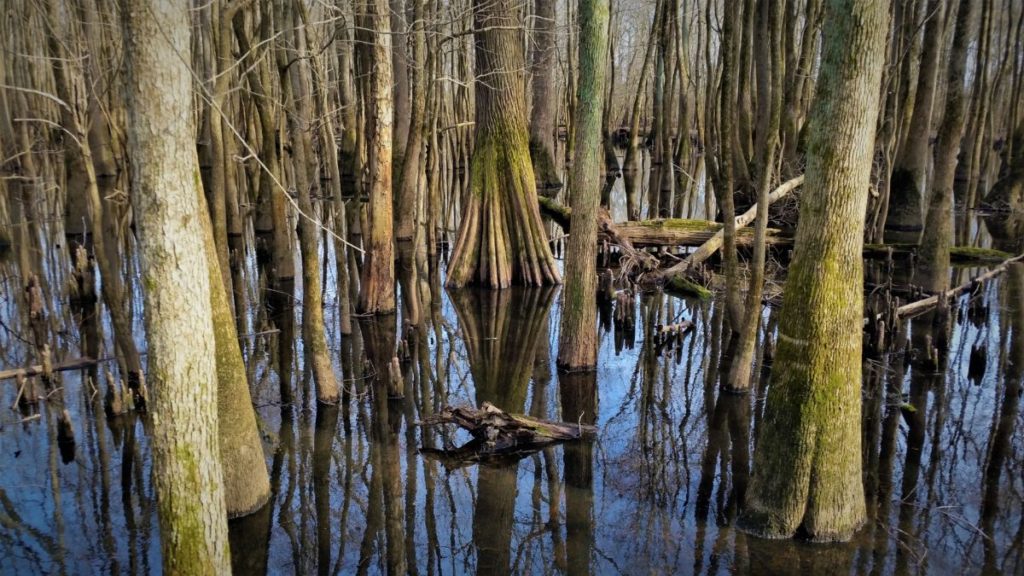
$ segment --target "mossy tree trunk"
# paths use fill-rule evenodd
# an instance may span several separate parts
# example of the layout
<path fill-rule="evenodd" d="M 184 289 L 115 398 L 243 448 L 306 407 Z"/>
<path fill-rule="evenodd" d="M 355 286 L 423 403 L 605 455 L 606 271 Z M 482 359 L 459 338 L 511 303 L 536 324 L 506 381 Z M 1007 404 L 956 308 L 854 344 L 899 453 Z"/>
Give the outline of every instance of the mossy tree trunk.
<path fill-rule="evenodd" d="M 964 90 L 964 78 L 967 72 L 968 50 L 971 44 L 971 30 L 978 1 L 960 0 L 947 74 L 947 84 L 945 110 L 939 129 L 935 150 L 933 179 L 921 242 L 919 271 L 921 275 L 920 284 L 927 289 L 936 292 L 947 290 L 950 284 L 950 250 L 953 239 L 953 219 L 954 183 L 959 152 L 964 131 L 967 99 Z"/>
<path fill-rule="evenodd" d="M 451 287 L 479 284 L 491 288 L 504 288 L 513 284 L 547 285 L 560 283 L 561 279 L 549 246 L 537 203 L 536 184 L 529 153 L 524 80 L 525 62 L 518 27 L 522 25 L 518 2 L 511 0 L 476 0 L 474 8 L 477 77 L 487 79 L 476 86 L 476 134 L 470 169 L 470 188 L 463 205 L 462 219 L 449 268 L 447 285 Z"/>
<path fill-rule="evenodd" d="M 363 230 L 366 253 L 361 273 L 361 288 L 358 305 L 360 312 L 375 314 L 389 314 L 395 312 L 392 179 L 392 136 L 394 120 L 394 103 L 392 93 L 392 53 L 388 0 L 367 0 L 362 4 L 363 14 L 359 28 L 357 49 L 363 66 L 369 73 L 364 82 L 367 132 L 366 141 L 369 170 L 369 198 L 368 229 Z"/>
<path fill-rule="evenodd" d="M 198 201 L 200 190 L 198 159 L 193 144 L 192 76 L 182 55 L 191 51 L 188 5 L 141 0 L 126 2 L 123 13 L 129 110 L 128 137 L 133 156 L 131 166 L 132 192 L 138 230 L 151 380 L 153 475 L 159 513 L 163 570 L 166 574 L 227 574 L 230 570 L 223 478 L 218 442 L 216 347 L 214 339 L 195 337 L 213 332 L 210 292 L 211 275 L 203 245 L 203 225 L 195 216 L 202 209 Z"/>
<path fill-rule="evenodd" d="M 945 21 L 945 0 L 930 0 L 927 8 L 925 28 L 914 108 L 905 144 L 900 152 L 890 183 L 890 197 L 885 226 L 893 230 L 920 231 L 923 219 L 923 201 L 927 188 L 927 180 L 930 161 L 930 140 L 933 112 L 944 39 Z"/>
<path fill-rule="evenodd" d="M 608 0 L 580 0 L 578 13 L 580 30 L 579 73 L 577 92 L 576 144 L 570 180 L 574 189 L 570 197 L 572 234 L 568 238 L 565 267 L 566 277 L 559 343 L 558 365 L 571 370 L 595 368 L 597 360 L 597 339 L 596 302 L 597 220 L 601 194 L 603 151 L 601 144 L 603 103 L 605 87 L 609 11 Z"/>
<path fill-rule="evenodd" d="M 779 330 L 778 346 L 741 526 L 754 534 L 776 538 L 790 537 L 800 529 L 817 541 L 846 540 L 865 522 L 865 504 L 861 474 L 861 362 L 863 299 L 862 238 L 873 151 L 888 10 L 884 3 L 867 0 L 831 0 L 828 4 L 818 93 L 811 118 L 806 187 L 801 206 L 794 254 L 787 279 Z"/>
<path fill-rule="evenodd" d="M 235 322 L 219 268 L 218 256 L 214 243 L 214 233 L 204 195 L 200 192 L 197 196 L 202 227 L 203 243 L 209 271 L 211 315 L 216 357 L 217 393 L 217 410 L 220 452 L 224 477 L 225 510 L 229 518 L 245 516 L 259 509 L 270 498 L 270 485 L 260 436 L 257 428 L 255 412 L 250 394 L 246 369 L 239 344 Z"/>

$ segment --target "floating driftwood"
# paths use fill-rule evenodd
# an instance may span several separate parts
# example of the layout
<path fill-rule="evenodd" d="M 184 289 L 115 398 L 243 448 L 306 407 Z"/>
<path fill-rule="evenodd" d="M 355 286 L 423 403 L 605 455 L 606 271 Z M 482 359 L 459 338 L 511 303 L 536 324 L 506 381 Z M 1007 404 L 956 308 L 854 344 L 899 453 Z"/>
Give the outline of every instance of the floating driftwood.
<path fill-rule="evenodd" d="M 421 449 L 421 453 L 442 460 L 446 467 L 455 468 L 474 463 L 499 463 L 516 460 L 554 443 L 592 438 L 596 435 L 596 427 L 584 424 L 550 421 L 519 414 L 510 414 L 485 401 L 479 409 L 468 406 L 446 407 L 436 416 L 429 417 L 417 423 L 421 426 L 431 426 L 445 424 L 454 424 L 467 431 L 473 436 L 473 440 L 458 448 L 449 450 L 440 450 L 428 448 Z"/>

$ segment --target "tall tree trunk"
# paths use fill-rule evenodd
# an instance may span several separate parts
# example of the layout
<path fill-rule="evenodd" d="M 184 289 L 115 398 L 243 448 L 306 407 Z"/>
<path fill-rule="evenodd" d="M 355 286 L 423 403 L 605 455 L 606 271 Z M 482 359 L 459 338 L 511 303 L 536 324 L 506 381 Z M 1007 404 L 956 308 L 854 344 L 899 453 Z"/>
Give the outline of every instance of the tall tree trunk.
<path fill-rule="evenodd" d="M 920 284 L 930 291 L 939 292 L 948 289 L 950 282 L 950 249 L 953 238 L 953 215 L 954 183 L 959 152 L 965 124 L 966 102 L 963 85 L 967 67 L 968 49 L 971 43 L 970 33 L 978 1 L 960 0 L 957 15 L 947 77 L 945 112 L 939 130 L 935 151 L 933 183 L 921 243 L 919 272 L 921 276 Z"/>
<path fill-rule="evenodd" d="M 722 72 L 721 95 L 719 101 L 719 169 L 715 171 L 714 192 L 718 203 L 723 224 L 723 240 L 722 255 L 727 287 L 726 298 L 729 322 L 734 331 L 740 331 L 742 322 L 742 308 L 739 295 L 739 271 L 735 237 L 736 235 L 734 193 L 735 180 L 734 175 L 736 165 L 734 152 L 736 143 L 735 130 L 737 94 L 737 54 L 736 47 L 739 34 L 736 25 L 739 9 L 738 3 L 726 8 L 722 28 Z"/>
<path fill-rule="evenodd" d="M 565 267 L 565 285 L 559 343 L 558 362 L 561 367 L 574 370 L 595 367 L 597 360 L 596 283 L 597 219 L 601 193 L 603 152 L 601 145 L 603 100 L 605 95 L 607 36 L 609 13 L 608 0 L 579 0 L 580 45 L 579 64 L 580 68 L 577 92 L 576 145 L 570 180 L 574 189 L 570 197 L 572 234 L 568 238 Z"/>
<path fill-rule="evenodd" d="M 513 0 L 476 0 L 474 7 L 477 76 L 488 80 L 476 86 L 476 134 L 470 169 L 470 190 L 464 197 L 462 221 L 449 267 L 448 285 L 454 287 L 477 284 L 493 288 L 505 288 L 515 283 L 527 285 L 558 284 L 561 280 L 551 252 L 537 202 L 536 185 L 529 154 L 524 77 L 525 63 L 518 28 L 521 24 L 519 4 Z"/>
<path fill-rule="evenodd" d="M 426 40 L 424 6 L 427 0 L 409 0 L 413 5 L 414 20 L 412 24 L 412 78 L 411 117 L 408 128 L 408 135 L 402 167 L 401 180 L 397 196 L 398 205 L 395 227 L 396 240 L 409 240 L 414 238 L 422 217 L 419 213 L 422 190 L 420 183 L 423 167 L 427 93 Z M 396 117 L 399 112 L 396 108 Z"/>
<path fill-rule="evenodd" d="M 237 331 L 225 288 L 222 283 L 217 256 L 214 246 L 212 225 L 209 219 L 204 195 L 200 192 L 197 196 L 205 253 L 209 274 L 211 316 L 216 357 L 217 399 L 217 414 L 219 433 L 219 446 L 224 477 L 225 511 L 229 518 L 244 516 L 254 512 L 264 505 L 270 497 L 270 486 L 261 439 L 257 428 L 255 411 L 252 403 L 246 369 L 240 349 Z"/>
<path fill-rule="evenodd" d="M 142 263 L 150 373 L 153 386 L 152 409 L 153 475 L 159 513 L 163 570 L 167 574 L 227 574 L 230 570 L 223 479 L 218 443 L 215 340 L 195 336 L 211 333 L 210 274 L 203 245 L 202 225 L 198 219 L 199 170 L 193 139 L 192 80 L 187 61 L 180 56 L 190 52 L 189 8 L 185 4 L 130 0 L 123 11 L 128 76 L 129 140 L 133 154 L 131 176 Z"/>
<path fill-rule="evenodd" d="M 768 120 L 764 125 L 766 132 L 763 148 L 759 149 L 758 169 L 760 173 L 758 185 L 757 213 L 755 227 L 754 252 L 750 268 L 750 277 L 741 329 L 738 335 L 739 339 L 726 384 L 727 389 L 733 391 L 745 391 L 749 388 L 758 330 L 762 313 L 762 298 L 766 257 L 766 238 L 770 187 L 775 175 L 775 160 L 781 122 L 782 104 L 782 24 L 783 8 L 780 2 L 768 7 L 769 46 L 771 69 L 770 101 L 758 102 L 769 107 Z"/>
<path fill-rule="evenodd" d="M 368 0 L 363 4 L 364 12 L 358 47 L 364 70 L 369 71 L 366 96 L 367 138 L 369 173 L 369 228 L 363 230 L 366 253 L 361 275 L 360 311 L 373 314 L 389 314 L 395 311 L 392 185 L 392 137 L 394 117 L 392 91 L 392 63 L 390 26 L 387 0 Z"/>
<path fill-rule="evenodd" d="M 906 142 L 899 155 L 890 183 L 890 196 L 886 221 L 886 227 L 893 230 L 917 231 L 921 229 L 923 217 L 923 202 L 927 188 L 927 177 L 931 160 L 930 147 L 931 124 L 943 45 L 945 24 L 945 0 L 931 0 L 928 5 L 916 96 Z"/>
<path fill-rule="evenodd" d="M 547 195 L 547 191 L 555 191 L 563 186 L 554 162 L 556 156 L 555 141 L 555 125 L 559 100 L 555 74 L 558 66 L 555 26 L 556 22 L 556 0 L 535 0 L 534 7 L 533 37 L 531 63 L 532 85 L 532 105 L 530 121 L 530 154 L 538 190 Z"/>
<path fill-rule="evenodd" d="M 811 539 L 821 541 L 846 540 L 865 522 L 865 504 L 861 472 L 861 358 L 863 291 L 862 237 L 871 169 L 888 14 L 886 3 L 867 0 L 830 0 L 825 25 L 820 82 L 811 120 L 807 174 L 792 262 L 786 283 L 777 350 L 742 523 L 743 529 L 767 537 L 790 537 L 801 527 Z"/>

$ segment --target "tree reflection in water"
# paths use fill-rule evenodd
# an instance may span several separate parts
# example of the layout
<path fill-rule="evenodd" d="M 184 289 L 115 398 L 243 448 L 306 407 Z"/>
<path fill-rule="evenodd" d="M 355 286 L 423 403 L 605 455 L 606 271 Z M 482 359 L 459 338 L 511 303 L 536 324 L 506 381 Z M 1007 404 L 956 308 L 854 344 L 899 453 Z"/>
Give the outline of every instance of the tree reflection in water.
<path fill-rule="evenodd" d="M 557 339 L 558 289 L 442 290 L 443 271 L 422 252 L 400 247 L 396 270 L 403 301 L 397 316 L 358 319 L 350 335 L 340 335 L 333 279 L 326 280 L 328 338 L 342 385 L 342 401 L 334 408 L 315 405 L 301 338 L 300 286 L 271 285 L 252 258 L 234 272 L 245 281 L 246 325 L 259 334 L 242 341 L 272 482 L 272 499 L 256 514 L 230 522 L 232 555 L 236 574 L 616 573 L 1019 573 L 1024 569 L 1023 474 L 1020 400 L 1024 366 L 1024 265 L 954 303 L 946 315 L 924 315 L 902 325 L 889 352 L 864 362 L 863 477 L 871 520 L 850 544 L 827 546 L 755 539 L 730 529 L 742 505 L 763 406 L 775 327 L 772 307 L 765 308 L 758 348 L 759 383 L 745 397 L 721 393 L 720 380 L 729 360 L 729 332 L 721 302 L 688 301 L 659 293 L 622 297 L 602 311 L 599 371 L 558 375 L 550 352 Z M 73 416 L 76 445 L 73 463 L 62 464 L 52 431 L 57 419 L 45 403 L 39 419 L 17 424 L 26 414 L 11 412 L 0 421 L 0 448 L 6 466 L 0 476 L 0 572 L 150 572 L 158 565 L 159 543 L 149 464 L 147 417 L 106 415 L 84 379 L 103 380 L 103 368 L 63 373 L 64 403 Z M 599 426 L 596 442 L 548 447 L 517 462 L 447 468 L 418 449 L 452 447 L 466 438 L 415 424 L 449 404 L 479 404 L 486 400 L 512 412 Z M 74 337 L 54 340 L 62 359 L 111 348 L 109 320 L 86 306 L 62 307 L 53 293 L 49 308 L 69 314 L 65 324 Z M 24 364 L 31 355 L 5 335 L 0 360 L 4 366 Z M 695 328 L 679 341 L 657 338 L 657 327 L 692 320 Z M 16 303 L 4 303 L 0 315 L 6 326 L 21 327 L 24 319 Z M 65 270 L 43 264 L 46 285 L 59 286 Z M 18 275 L 16 262 L 2 261 L 0 282 Z M 5 385 L 0 400 L 13 405 L 16 391 Z M 137 302 L 138 281 L 124 282 Z M 945 330 L 945 354 L 933 355 Z M 955 270 L 962 281 L 978 270 Z"/>

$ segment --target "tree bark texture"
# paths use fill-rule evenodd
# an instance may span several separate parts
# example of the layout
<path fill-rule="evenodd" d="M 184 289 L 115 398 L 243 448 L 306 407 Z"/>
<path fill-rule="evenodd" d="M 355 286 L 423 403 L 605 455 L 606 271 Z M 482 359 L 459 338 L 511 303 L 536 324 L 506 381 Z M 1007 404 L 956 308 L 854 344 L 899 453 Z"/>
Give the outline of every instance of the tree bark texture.
<path fill-rule="evenodd" d="M 602 180 L 603 149 L 601 145 L 603 100 L 605 95 L 605 86 L 609 11 L 608 0 L 580 0 L 578 17 L 580 27 L 579 78 L 577 89 L 576 145 L 570 181 L 574 190 L 570 196 L 572 234 L 568 238 L 565 267 L 566 276 L 559 342 L 558 364 L 564 368 L 573 370 L 595 367 L 597 362 L 596 290 L 597 222 Z"/>
<path fill-rule="evenodd" d="M 513 284 L 548 285 L 561 283 L 537 204 L 536 184 L 529 154 L 524 80 L 525 60 L 517 27 L 521 24 L 519 6 L 514 0 L 476 0 L 474 8 L 477 77 L 480 81 L 476 88 L 476 134 L 470 169 L 470 185 L 463 204 L 462 220 L 449 268 L 447 284 L 451 287 L 479 284 L 491 288 L 505 288 Z"/>
<path fill-rule="evenodd" d="M 187 5 L 140 0 L 127 2 L 123 12 L 128 75 L 129 141 L 133 154 L 131 170 L 133 198 L 138 230 L 151 384 L 153 475 L 159 513 L 164 573 L 171 574 L 225 574 L 230 572 L 223 479 L 218 442 L 216 347 L 214 339 L 195 337 L 213 332 L 210 292 L 210 271 L 206 259 L 198 198 L 201 186 L 193 138 L 192 79 L 185 56 L 190 50 L 190 25 Z"/>
<path fill-rule="evenodd" d="M 360 311 L 373 314 L 389 314 L 395 311 L 392 178 L 392 138 L 394 119 L 392 92 L 392 50 L 387 0 L 369 0 L 364 4 L 363 41 L 358 44 L 365 67 L 369 72 L 367 100 L 367 137 L 369 174 L 369 228 L 363 231 L 366 251 L 366 257 L 361 274 Z"/>
<path fill-rule="evenodd" d="M 777 350 L 742 523 L 743 528 L 762 537 L 789 538 L 800 528 L 817 541 L 847 540 L 865 521 L 865 504 L 861 473 L 861 365 L 863 289 L 862 239 L 873 151 L 888 10 L 886 3 L 869 0 L 833 0 L 827 3 L 820 82 L 811 120 L 807 173 L 793 258 L 786 283 Z"/>

